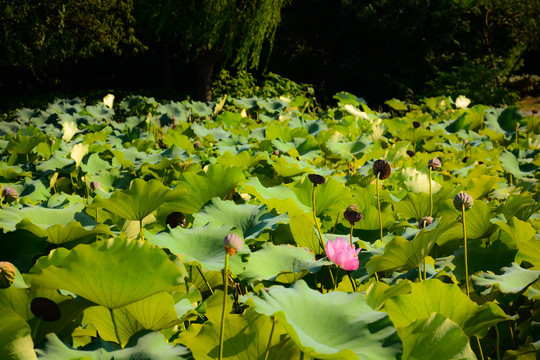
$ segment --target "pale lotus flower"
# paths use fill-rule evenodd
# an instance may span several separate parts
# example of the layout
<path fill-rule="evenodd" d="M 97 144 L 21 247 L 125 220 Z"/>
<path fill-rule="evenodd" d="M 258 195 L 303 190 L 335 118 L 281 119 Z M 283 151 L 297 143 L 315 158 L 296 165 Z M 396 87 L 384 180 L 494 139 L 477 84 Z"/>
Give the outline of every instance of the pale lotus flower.
<path fill-rule="evenodd" d="M 424 193 L 429 194 L 429 186 L 430 180 L 428 175 L 413 168 L 403 168 L 402 171 L 403 176 L 406 180 L 405 181 L 405 185 L 410 192 L 417 193 Z M 431 180 L 433 194 L 439 192 L 441 188 L 441 185 L 433 180 Z"/>
<path fill-rule="evenodd" d="M 348 104 L 344 106 L 344 109 L 352 115 L 356 117 L 357 118 L 362 118 L 366 120 L 369 120 L 368 114 L 365 112 L 361 111 L 357 109 L 352 105 L 350 104 Z"/>
<path fill-rule="evenodd" d="M 241 113 L 240 114 L 242 118 L 246 118 L 247 117 L 247 113 L 246 109 L 242 109 Z"/>
<path fill-rule="evenodd" d="M 62 137 L 63 141 L 69 142 L 72 138 L 78 131 L 78 128 L 75 122 L 71 121 L 66 121 L 61 125 L 63 125 L 63 129 L 64 133 Z"/>
<path fill-rule="evenodd" d="M 83 157 L 87 154 L 89 149 L 89 145 L 80 143 L 75 145 L 74 145 L 72 149 L 70 154 L 72 159 L 76 162 L 76 166 L 79 166 L 81 162 Z"/>
<path fill-rule="evenodd" d="M 371 126 L 373 139 L 374 142 L 378 142 L 386 130 L 386 127 L 383 122 L 380 118 L 373 122 Z"/>
<path fill-rule="evenodd" d="M 352 271 L 358 269 L 359 265 L 359 260 L 357 256 L 361 249 L 355 249 L 355 247 L 350 245 L 349 241 L 343 237 L 338 237 L 333 241 L 329 240 L 326 244 L 326 252 L 328 259 L 334 263 L 338 266 L 348 271 Z"/>
<path fill-rule="evenodd" d="M 471 102 L 472 101 L 463 95 L 461 95 L 456 98 L 455 105 L 457 108 L 466 109 Z"/>
<path fill-rule="evenodd" d="M 104 105 L 112 109 L 115 96 L 112 94 L 107 94 L 103 99 L 103 101 Z"/>

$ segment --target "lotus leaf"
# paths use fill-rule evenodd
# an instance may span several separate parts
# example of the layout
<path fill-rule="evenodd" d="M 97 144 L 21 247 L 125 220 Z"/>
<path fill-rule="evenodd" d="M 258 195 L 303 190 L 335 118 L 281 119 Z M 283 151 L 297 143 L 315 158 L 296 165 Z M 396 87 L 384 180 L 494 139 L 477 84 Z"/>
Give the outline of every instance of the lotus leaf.
<path fill-rule="evenodd" d="M 58 209 L 45 208 L 37 206 L 31 207 L 20 207 L 12 206 L 4 209 L 0 209 L 0 225 L 5 232 L 17 230 L 27 230 L 41 238 L 46 238 L 49 243 L 60 244 L 79 239 L 95 234 L 110 234 L 109 226 L 103 224 L 99 224 L 92 220 L 89 216 L 82 212 L 84 205 L 80 204 L 76 204 L 68 208 Z"/>
<path fill-rule="evenodd" d="M 44 349 L 38 350 L 39 360 L 66 360 L 79 359 L 102 360 L 130 360 L 136 358 L 170 360 L 174 360 L 191 359 L 191 354 L 184 346 L 170 346 L 160 333 L 152 332 L 139 338 L 135 346 L 118 350 L 111 349 L 111 347 L 103 346 L 96 350 L 76 350 L 66 345 L 59 340 L 56 334 L 48 334 L 47 341 Z"/>
<path fill-rule="evenodd" d="M 109 199 L 94 199 L 94 202 L 87 207 L 93 208 L 103 208 L 125 219 L 132 220 L 136 220 L 140 221 L 150 214 L 160 206 L 166 202 L 175 200 L 180 197 L 181 192 L 174 191 L 164 185 L 158 180 L 151 180 L 147 182 L 141 179 L 134 179 L 131 184 L 129 190 L 117 190 L 111 195 Z"/>
<path fill-rule="evenodd" d="M 12 310 L 7 308 L 0 308 L 0 353 L 5 360 L 32 360 L 37 359 L 30 331 L 30 328 L 24 320 Z"/>
<path fill-rule="evenodd" d="M 475 336 L 484 337 L 490 327 L 499 322 L 512 319 L 499 307 L 491 301 L 479 306 L 465 295 L 458 286 L 451 284 L 445 284 L 436 278 L 418 283 L 411 284 L 411 293 L 396 296 L 388 299 L 383 307 L 383 311 L 387 312 L 390 318 L 396 327 L 406 327 L 412 324 L 418 319 L 429 319 L 432 313 L 438 313 L 453 321 L 469 336 Z"/>
<path fill-rule="evenodd" d="M 289 219 L 288 215 L 286 214 L 276 216 L 267 212 L 266 205 L 253 205 L 247 204 L 237 205 L 232 201 L 224 201 L 219 198 L 213 198 L 210 202 L 205 205 L 198 213 L 194 215 L 194 227 L 201 227 L 209 223 L 215 225 L 224 225 L 235 226 L 242 231 L 244 240 L 259 238 L 265 229 L 273 230 L 277 227 L 278 223 L 288 223 Z"/>
<path fill-rule="evenodd" d="M 261 250 L 252 253 L 248 263 L 244 272 L 240 274 L 240 277 L 252 281 L 256 279 L 263 280 L 269 280 L 284 283 L 292 283 L 308 274 L 319 271 L 322 266 L 327 265 L 332 265 L 332 263 L 327 261 L 315 261 L 314 256 L 304 249 L 286 245 L 275 246 L 271 243 L 265 243 Z"/>
<path fill-rule="evenodd" d="M 233 314 L 226 316 L 223 350 L 223 359 L 236 359 L 241 360 L 260 359 L 264 358 L 270 337 L 272 336 L 268 355 L 268 359 L 291 359 L 299 357 L 299 350 L 290 339 L 279 322 L 272 327 L 272 319 L 260 314 L 255 313 L 252 309 L 248 309 L 244 316 Z M 203 360 L 210 360 L 218 358 L 220 330 L 219 323 L 208 322 L 203 325 L 192 324 L 186 332 L 181 334 L 180 338 L 176 341 L 190 348 L 195 358 Z"/>
<path fill-rule="evenodd" d="M 434 312 L 428 319 L 418 319 L 408 326 L 397 329 L 399 335 L 403 342 L 403 360 L 445 360 L 462 359 L 473 360 L 478 359 L 471 349 L 468 337 L 456 323 L 442 315 Z"/>
<path fill-rule="evenodd" d="M 472 275 L 472 280 L 475 285 L 481 287 L 485 287 L 486 290 L 481 293 L 483 294 L 490 293 L 493 286 L 497 285 L 498 289 L 503 293 L 518 293 L 522 292 L 530 285 L 535 282 L 540 276 L 540 271 L 536 270 L 530 270 L 522 268 L 516 263 L 512 263 L 512 267 L 502 268 L 501 270 L 502 274 L 498 275 L 487 273 L 480 273 L 477 275 Z"/>
<path fill-rule="evenodd" d="M 75 247 L 56 263 L 46 267 L 35 269 L 31 279 L 33 286 L 46 288 L 67 290 L 105 307 L 109 309 L 115 309 L 140 300 L 157 293 L 174 289 L 179 283 L 181 273 L 177 266 L 169 260 L 163 251 L 143 241 L 127 240 L 117 238 L 104 241 L 98 241 L 89 245 L 82 244 Z"/>
<path fill-rule="evenodd" d="M 310 289 L 303 280 L 298 280 L 293 287 L 272 286 L 259 297 L 253 296 L 246 298 L 248 304 L 254 307 L 255 311 L 270 316 L 275 316 L 298 346 L 307 355 L 322 359 L 356 359 L 360 358 L 379 359 L 386 359 L 393 358 L 401 352 L 401 344 L 394 341 L 395 331 L 386 313 L 372 310 L 366 303 L 362 295 L 358 293 L 349 294 L 341 292 L 333 292 L 326 294 Z"/>

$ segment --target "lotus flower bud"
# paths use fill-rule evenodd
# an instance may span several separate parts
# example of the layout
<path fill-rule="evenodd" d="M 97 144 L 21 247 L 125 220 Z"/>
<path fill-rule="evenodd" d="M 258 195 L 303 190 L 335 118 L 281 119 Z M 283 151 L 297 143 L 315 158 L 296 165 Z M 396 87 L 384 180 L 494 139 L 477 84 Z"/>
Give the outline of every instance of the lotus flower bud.
<path fill-rule="evenodd" d="M 2 190 L 2 196 L 7 203 L 10 203 L 17 200 L 19 196 L 18 192 L 14 189 L 10 187 L 7 187 Z"/>
<path fill-rule="evenodd" d="M 308 176 L 309 180 L 314 184 L 314 186 L 325 184 L 326 180 L 323 176 L 316 174 L 308 174 Z"/>
<path fill-rule="evenodd" d="M 415 129 L 420 127 L 421 125 L 421 123 L 416 121 L 414 123 L 413 121 L 413 126 Z"/>
<path fill-rule="evenodd" d="M 428 226 L 433 222 L 433 218 L 429 216 L 425 216 L 427 217 L 422 217 L 419 222 L 418 227 L 421 229 Z"/>
<path fill-rule="evenodd" d="M 37 297 L 32 300 L 30 308 L 31 312 L 38 318 L 48 322 L 59 320 L 61 316 L 60 308 L 58 306 L 55 302 L 47 298 L 41 297 Z"/>
<path fill-rule="evenodd" d="M 90 188 L 94 191 L 101 188 L 101 186 L 99 182 L 100 181 L 94 181 L 90 182 Z"/>
<path fill-rule="evenodd" d="M 466 206 L 465 207 L 465 210 L 469 210 L 472 207 L 473 203 L 473 199 L 469 194 L 462 192 L 461 192 L 455 196 L 453 202 L 454 206 L 456 210 L 461 211 L 462 209 L 462 205 Z"/>
<path fill-rule="evenodd" d="M 276 148 L 273 152 L 273 153 L 275 156 L 279 156 L 280 155 L 280 151 L 277 149 Z"/>
<path fill-rule="evenodd" d="M 198 141 L 198 140 L 194 142 L 193 145 L 196 150 L 198 150 L 202 148 L 203 147 L 200 141 Z"/>
<path fill-rule="evenodd" d="M 383 180 L 389 177 L 391 173 L 391 169 L 390 164 L 385 160 L 383 160 L 379 159 L 381 160 L 376 160 L 373 165 L 373 174 L 381 180 Z"/>
<path fill-rule="evenodd" d="M 441 167 L 441 163 L 440 159 L 436 158 L 433 158 L 428 161 L 428 167 L 431 168 L 432 171 L 437 169 Z"/>
<path fill-rule="evenodd" d="M 0 289 L 5 289 L 9 287 L 13 284 L 15 277 L 16 273 L 16 269 L 12 263 L 8 262 L 0 262 Z"/>
<path fill-rule="evenodd" d="M 348 207 L 344 213 L 344 218 L 348 221 L 353 225 L 354 223 L 358 222 L 363 218 L 363 214 L 359 212 L 358 206 L 354 204 L 353 204 L 348 206 Z"/>
<path fill-rule="evenodd" d="M 407 150 L 406 153 L 409 157 L 413 157 L 415 154 L 415 152 L 411 150 Z"/>
<path fill-rule="evenodd" d="M 170 214 L 169 214 L 166 219 L 166 224 L 170 226 L 170 227 L 174 229 L 175 228 L 179 225 L 184 228 L 186 221 L 186 220 L 185 216 L 180 212 L 174 212 Z"/>
<path fill-rule="evenodd" d="M 227 253 L 231 256 L 235 254 L 237 252 L 242 250 L 243 246 L 243 241 L 238 235 L 234 234 L 228 234 L 224 239 L 224 248 L 226 253 Z"/>

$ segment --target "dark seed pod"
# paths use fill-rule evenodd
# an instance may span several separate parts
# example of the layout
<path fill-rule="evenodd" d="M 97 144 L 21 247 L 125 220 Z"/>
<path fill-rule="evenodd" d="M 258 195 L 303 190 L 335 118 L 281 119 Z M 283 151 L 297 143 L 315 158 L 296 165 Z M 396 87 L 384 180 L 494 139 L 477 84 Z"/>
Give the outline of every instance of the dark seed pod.
<path fill-rule="evenodd" d="M 315 186 L 324 184 L 326 181 L 326 180 L 323 176 L 316 174 L 308 174 L 308 177 L 309 179 Z"/>
<path fill-rule="evenodd" d="M 194 142 L 193 145 L 196 150 L 198 150 L 202 148 L 203 147 L 200 141 L 198 141 L 198 140 Z"/>
<path fill-rule="evenodd" d="M 435 170 L 441 167 L 441 161 L 437 158 L 433 158 L 428 161 L 428 167 L 432 168 L 431 169 L 431 170 Z"/>
<path fill-rule="evenodd" d="M 166 219 L 166 224 L 170 226 L 170 227 L 174 229 L 175 228 L 179 225 L 184 228 L 186 221 L 185 216 L 180 212 L 174 212 L 170 214 L 169 214 Z"/>
<path fill-rule="evenodd" d="M 409 157 L 413 157 L 415 154 L 415 152 L 411 150 L 407 150 L 406 152 Z"/>
<path fill-rule="evenodd" d="M 456 209 L 456 210 L 461 211 L 462 209 L 462 205 L 466 206 L 465 207 L 465 210 L 469 210 L 472 207 L 473 203 L 473 199 L 469 194 L 462 192 L 461 192 L 455 196 L 453 202 L 453 204 Z"/>
<path fill-rule="evenodd" d="M 419 222 L 418 227 L 421 229 L 428 226 L 429 225 L 433 222 L 433 218 L 429 216 L 425 216 L 427 217 L 422 217 Z"/>
<path fill-rule="evenodd" d="M 9 262 L 0 262 L 0 289 L 5 289 L 10 287 L 13 283 L 15 279 L 16 271 L 16 267 L 15 269 L 14 265 Z"/>
<path fill-rule="evenodd" d="M 235 254 L 237 252 L 242 250 L 243 246 L 243 241 L 238 235 L 234 234 L 228 234 L 224 239 L 224 248 L 225 252 L 229 254 L 231 256 Z"/>
<path fill-rule="evenodd" d="M 19 196 L 18 192 L 14 189 L 10 187 L 7 187 L 2 190 L 2 196 L 7 203 L 10 203 L 17 200 Z"/>
<path fill-rule="evenodd" d="M 47 298 L 41 297 L 37 297 L 32 300 L 30 308 L 31 312 L 38 318 L 48 322 L 59 320 L 61 316 L 60 308 L 58 306 L 55 302 Z"/>
<path fill-rule="evenodd" d="M 420 127 L 421 125 L 421 123 L 416 121 L 414 123 L 413 121 L 413 126 L 415 129 Z"/>
<path fill-rule="evenodd" d="M 359 212 L 358 206 L 353 204 L 348 206 L 348 207 L 344 213 L 344 218 L 348 221 L 353 225 L 354 223 L 358 222 L 363 218 L 363 214 Z"/>
<path fill-rule="evenodd" d="M 92 181 L 91 183 L 90 181 L 90 186 L 91 190 L 95 191 L 96 190 L 101 188 L 101 186 L 99 182 L 100 181 Z"/>
<path fill-rule="evenodd" d="M 469 157 L 468 158 L 467 156 L 463 158 L 462 161 L 464 163 L 466 163 L 468 161 Z"/>
<path fill-rule="evenodd" d="M 483 161 L 479 161 L 478 163 L 479 165 L 483 165 L 485 163 Z"/>
<path fill-rule="evenodd" d="M 385 160 L 379 159 L 381 160 L 376 160 L 373 165 L 373 174 L 381 180 L 383 180 L 389 177 L 391 173 L 391 168 L 389 163 Z"/>

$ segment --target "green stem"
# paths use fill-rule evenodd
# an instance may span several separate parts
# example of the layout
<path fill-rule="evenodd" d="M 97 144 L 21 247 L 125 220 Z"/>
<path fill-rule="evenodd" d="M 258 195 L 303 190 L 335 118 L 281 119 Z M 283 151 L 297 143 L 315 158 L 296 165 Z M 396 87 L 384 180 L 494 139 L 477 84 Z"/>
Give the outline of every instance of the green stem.
<path fill-rule="evenodd" d="M 274 317 L 272 317 L 272 326 L 268 342 L 267 347 L 265 353 L 265 355 L 264 360 L 267 360 L 268 358 L 272 338 L 276 321 L 276 318 Z"/>
<path fill-rule="evenodd" d="M 420 265 L 418 268 L 419 278 L 420 282 L 424 281 L 423 280 L 422 277 L 422 273 Z"/>
<path fill-rule="evenodd" d="M 112 321 L 114 328 L 115 333 L 118 343 L 119 344 L 122 349 L 123 347 L 123 345 L 120 339 L 119 332 L 118 333 L 118 328 L 114 315 L 113 309 L 109 309 Z"/>
<path fill-rule="evenodd" d="M 495 327 L 496 339 L 496 345 L 495 343 L 496 348 L 496 352 L 497 360 L 500 360 L 500 335 L 497 323 L 494 327 Z"/>
<path fill-rule="evenodd" d="M 483 353 L 480 341 L 478 337 L 474 337 L 476 338 L 479 350 L 479 352 L 481 360 L 485 360 L 484 359 Z"/>
<path fill-rule="evenodd" d="M 213 290 L 205 277 L 201 270 L 198 266 L 195 266 L 200 274 L 202 276 L 203 280 L 208 288 L 212 295 L 214 294 Z"/>
<path fill-rule="evenodd" d="M 139 237 L 143 238 L 141 239 L 144 240 L 143 229 L 144 231 L 143 226 L 143 221 L 141 218 L 139 221 L 140 226 L 140 230 Z"/>
<path fill-rule="evenodd" d="M 223 360 L 223 350 L 224 334 L 225 320 L 226 304 L 227 298 L 228 282 L 227 278 L 229 259 L 229 255 L 230 254 L 226 253 L 225 266 L 222 272 L 223 276 L 223 283 L 224 289 L 222 314 L 221 318 L 220 339 L 219 356 L 219 360 Z"/>
<path fill-rule="evenodd" d="M 349 279 L 353 288 L 353 292 L 356 292 L 356 285 L 353 279 L 352 280 L 351 272 L 347 272 Z"/>
<path fill-rule="evenodd" d="M 383 231 L 382 224 L 381 209 L 380 202 L 379 183 L 379 176 L 377 176 L 376 179 L 377 194 L 378 212 L 378 216 L 380 229 L 380 233 L 381 243 L 383 243 Z"/>
<path fill-rule="evenodd" d="M 333 277 L 333 280 L 337 280 L 338 279 L 338 275 L 339 267 L 336 267 L 335 273 L 335 277 Z M 335 291 L 337 287 L 337 281 L 334 281 L 334 283 L 333 290 Z"/>
<path fill-rule="evenodd" d="M 340 214 L 340 212 L 338 212 L 335 223 L 332 230 L 332 234 L 335 234 L 335 231 L 339 220 Z"/>
<path fill-rule="evenodd" d="M 424 280 L 426 280 L 427 276 L 427 265 L 426 258 L 424 258 Z"/>
<path fill-rule="evenodd" d="M 433 203 L 432 186 L 432 171 L 430 166 L 429 168 L 429 183 L 430 201 L 430 217 L 434 216 L 433 215 Z"/>
<path fill-rule="evenodd" d="M 319 238 L 320 246 L 323 251 L 323 254 L 326 254 L 326 250 L 320 227 L 317 220 L 316 213 L 315 194 L 315 189 L 316 187 L 317 186 L 313 185 L 312 197 L 313 211 L 313 216 L 314 220 L 318 233 Z"/>
<path fill-rule="evenodd" d="M 470 298 L 469 288 L 468 279 L 468 268 L 467 247 L 467 237 L 466 230 L 465 209 L 465 204 L 462 204 L 462 216 L 463 228 L 464 246 L 465 266 L 465 272 L 466 292 L 468 297 Z"/>
<path fill-rule="evenodd" d="M 351 222 L 350 235 L 350 246 L 353 247 L 353 231 L 354 223 Z"/>

